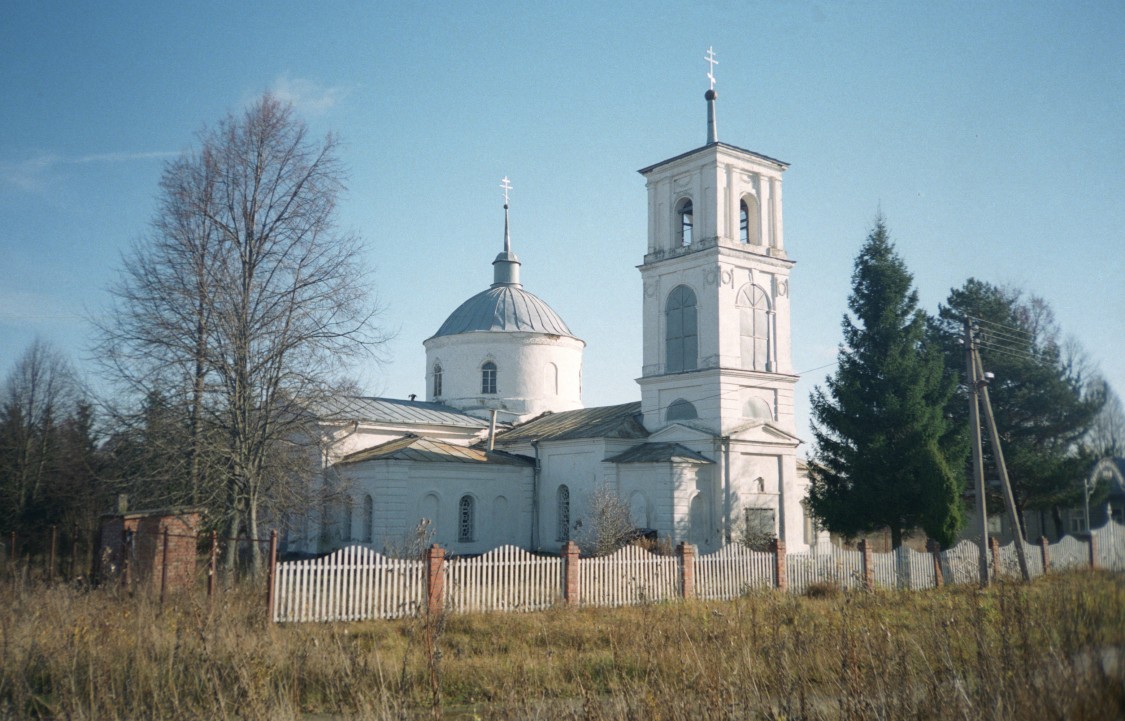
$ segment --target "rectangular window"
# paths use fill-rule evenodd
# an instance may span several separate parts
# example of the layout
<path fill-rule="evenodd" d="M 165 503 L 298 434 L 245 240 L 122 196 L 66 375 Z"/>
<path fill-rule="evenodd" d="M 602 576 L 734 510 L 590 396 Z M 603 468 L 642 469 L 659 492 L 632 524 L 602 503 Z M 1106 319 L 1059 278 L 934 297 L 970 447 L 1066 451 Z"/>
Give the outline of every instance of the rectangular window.
<path fill-rule="evenodd" d="M 482 369 L 482 381 L 481 390 L 482 394 L 497 394 L 497 373 L 496 366 L 491 363 L 487 363 Z"/>
<path fill-rule="evenodd" d="M 775 512 L 770 508 L 745 508 L 744 513 L 743 526 L 741 530 L 741 542 L 754 550 L 764 551 L 772 540 L 776 538 Z"/>

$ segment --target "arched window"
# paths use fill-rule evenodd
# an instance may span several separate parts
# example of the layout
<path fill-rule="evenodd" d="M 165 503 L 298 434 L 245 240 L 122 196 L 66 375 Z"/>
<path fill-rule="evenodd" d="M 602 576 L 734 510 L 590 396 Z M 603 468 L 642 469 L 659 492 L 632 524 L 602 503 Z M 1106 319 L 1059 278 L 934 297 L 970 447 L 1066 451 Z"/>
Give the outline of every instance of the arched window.
<path fill-rule="evenodd" d="M 495 363 L 488 361 L 481 366 L 481 390 L 482 394 L 497 394 L 497 367 Z"/>
<path fill-rule="evenodd" d="M 693 404 L 683 399 L 677 399 L 670 404 L 666 413 L 666 421 L 698 419 L 698 415 L 697 410 Z"/>
<path fill-rule="evenodd" d="M 367 494 L 364 498 L 363 510 L 364 512 L 364 524 L 363 543 L 373 543 L 374 522 L 373 499 L 371 495 Z"/>
<path fill-rule="evenodd" d="M 353 540 L 353 499 L 349 496 L 344 500 L 343 514 L 342 535 L 341 537 L 343 542 L 347 543 Z"/>
<path fill-rule="evenodd" d="M 545 367 L 544 372 L 544 381 L 547 392 L 553 395 L 558 395 L 558 367 L 553 363 L 548 362 Z"/>
<path fill-rule="evenodd" d="M 740 201 L 739 234 L 739 242 L 745 244 L 760 244 L 760 223 L 759 208 L 757 198 L 753 196 L 744 196 Z"/>
<path fill-rule="evenodd" d="M 736 303 L 740 311 L 740 330 L 742 367 L 749 370 L 772 371 L 772 346 L 771 312 L 768 295 L 762 288 L 756 285 L 747 285 L 742 288 L 737 297 Z"/>
<path fill-rule="evenodd" d="M 688 286 L 676 286 L 669 295 L 666 304 L 666 353 L 665 372 L 672 373 L 696 369 L 698 348 L 696 304 L 696 295 Z"/>
<path fill-rule="evenodd" d="M 693 205 L 690 198 L 684 198 L 677 204 L 676 213 L 679 226 L 679 235 L 680 245 L 685 247 L 691 245 L 693 241 Z"/>
<path fill-rule="evenodd" d="M 568 486 L 564 484 L 558 487 L 557 494 L 557 523 L 556 540 L 563 542 L 570 540 L 570 494 Z"/>
<path fill-rule="evenodd" d="M 773 420 L 773 411 L 770 403 L 761 398 L 750 398 L 745 403 L 743 409 L 743 417 L 766 421 Z"/>
<path fill-rule="evenodd" d="M 443 391 L 442 382 L 442 375 L 443 371 L 440 363 L 436 363 L 433 367 L 433 387 L 432 397 L 436 399 L 440 397 Z"/>
<path fill-rule="evenodd" d="M 475 537 L 475 499 L 469 495 L 463 495 L 459 501 L 458 518 L 458 541 L 463 543 L 473 541 Z"/>

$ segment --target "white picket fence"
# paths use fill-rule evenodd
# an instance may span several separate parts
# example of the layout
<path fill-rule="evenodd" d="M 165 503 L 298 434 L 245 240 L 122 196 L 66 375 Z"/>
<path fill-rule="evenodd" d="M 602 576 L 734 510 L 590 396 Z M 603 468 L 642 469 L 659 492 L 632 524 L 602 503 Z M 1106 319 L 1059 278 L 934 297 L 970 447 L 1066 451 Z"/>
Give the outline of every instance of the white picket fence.
<path fill-rule="evenodd" d="M 360 546 L 351 546 L 319 559 L 277 563 L 274 579 L 272 619 L 278 622 L 345 621 L 409 616 L 426 609 L 428 569 L 425 561 L 392 559 Z M 538 555 L 507 545 L 475 558 L 445 558 L 441 567 L 443 581 L 442 608 L 447 612 L 528 611 L 548 608 L 564 601 L 567 571 L 565 558 Z M 660 556 L 635 546 L 628 546 L 606 557 L 579 559 L 576 566 L 579 606 L 620 606 L 680 599 L 684 593 L 684 566 L 680 556 Z M 777 588 L 776 556 L 731 545 L 711 554 L 693 557 L 693 596 L 707 600 L 732 599 L 754 589 Z M 830 583 L 849 590 L 865 587 L 865 568 L 861 551 L 834 548 L 786 555 L 783 563 L 789 592 L 802 593 L 815 583 Z M 871 571 L 875 588 L 924 589 L 936 586 L 935 555 L 902 547 L 890 553 L 871 553 Z M 979 546 L 972 541 L 963 541 L 938 555 L 942 579 L 947 584 L 979 583 Z M 1125 526 L 1112 523 L 1093 532 L 1097 567 L 1125 572 Z M 1068 536 L 1047 548 L 1051 572 L 1090 566 L 1089 543 Z M 999 569 L 990 548 L 988 555 L 989 573 L 1012 577 L 1020 574 L 1015 543 L 999 547 Z M 1025 544 L 1030 575 L 1043 575 L 1042 550 L 1037 544 Z"/>
<path fill-rule="evenodd" d="M 353 621 L 372 619 L 387 619 L 415 615 L 422 609 L 426 596 L 426 573 L 424 561 L 389 558 L 362 546 L 349 546 L 320 559 L 277 563 L 274 579 L 274 606 L 272 617 L 275 622 Z"/>
<path fill-rule="evenodd" d="M 755 589 L 772 588 L 776 586 L 776 577 L 773 554 L 753 551 L 741 545 L 728 545 L 714 553 L 700 556 L 695 559 L 694 572 L 695 593 L 698 598 L 709 600 L 729 600 L 743 595 L 748 591 Z"/>
<path fill-rule="evenodd" d="M 630 545 L 604 557 L 582 559 L 579 563 L 579 583 L 582 605 L 603 606 L 620 606 L 676 599 L 681 596 L 681 575 L 678 557 L 657 555 L 637 546 Z"/>
<path fill-rule="evenodd" d="M 559 557 L 538 556 L 511 545 L 501 547 L 479 557 L 450 559 L 445 565 L 445 609 L 454 612 L 526 611 L 546 609 L 559 602 L 563 596 L 563 580 L 564 560 Z"/>
<path fill-rule="evenodd" d="M 803 593 L 811 584 L 822 583 L 830 583 L 846 589 L 863 588 L 863 556 L 859 551 L 846 549 L 832 548 L 831 550 L 812 553 L 787 554 L 785 558 L 788 587 L 792 592 Z M 772 554 L 764 554 L 772 559 Z"/>

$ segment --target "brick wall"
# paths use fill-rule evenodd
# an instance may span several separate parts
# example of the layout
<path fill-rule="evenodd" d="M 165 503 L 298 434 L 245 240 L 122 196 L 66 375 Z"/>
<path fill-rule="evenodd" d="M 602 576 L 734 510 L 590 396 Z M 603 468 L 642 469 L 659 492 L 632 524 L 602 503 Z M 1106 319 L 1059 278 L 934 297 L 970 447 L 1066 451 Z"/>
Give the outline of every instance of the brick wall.
<path fill-rule="evenodd" d="M 103 516 L 97 554 L 95 558 L 95 574 L 100 581 L 123 580 L 127 562 L 130 585 L 137 587 L 145 586 L 159 590 L 167 557 L 166 590 L 191 589 L 196 577 L 196 536 L 201 514 L 196 511 L 145 511 Z M 130 545 L 129 549 L 123 548 L 128 535 Z M 167 531 L 167 548 L 165 551 L 165 531 Z"/>

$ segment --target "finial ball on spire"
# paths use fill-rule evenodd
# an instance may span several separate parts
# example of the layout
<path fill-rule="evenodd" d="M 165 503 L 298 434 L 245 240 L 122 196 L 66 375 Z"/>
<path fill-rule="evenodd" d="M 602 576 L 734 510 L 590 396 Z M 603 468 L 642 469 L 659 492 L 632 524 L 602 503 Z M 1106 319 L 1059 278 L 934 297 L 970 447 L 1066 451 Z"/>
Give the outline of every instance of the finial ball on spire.
<path fill-rule="evenodd" d="M 705 100 L 710 101 L 714 101 L 717 97 L 717 93 L 714 89 L 710 89 L 705 92 Z"/>

